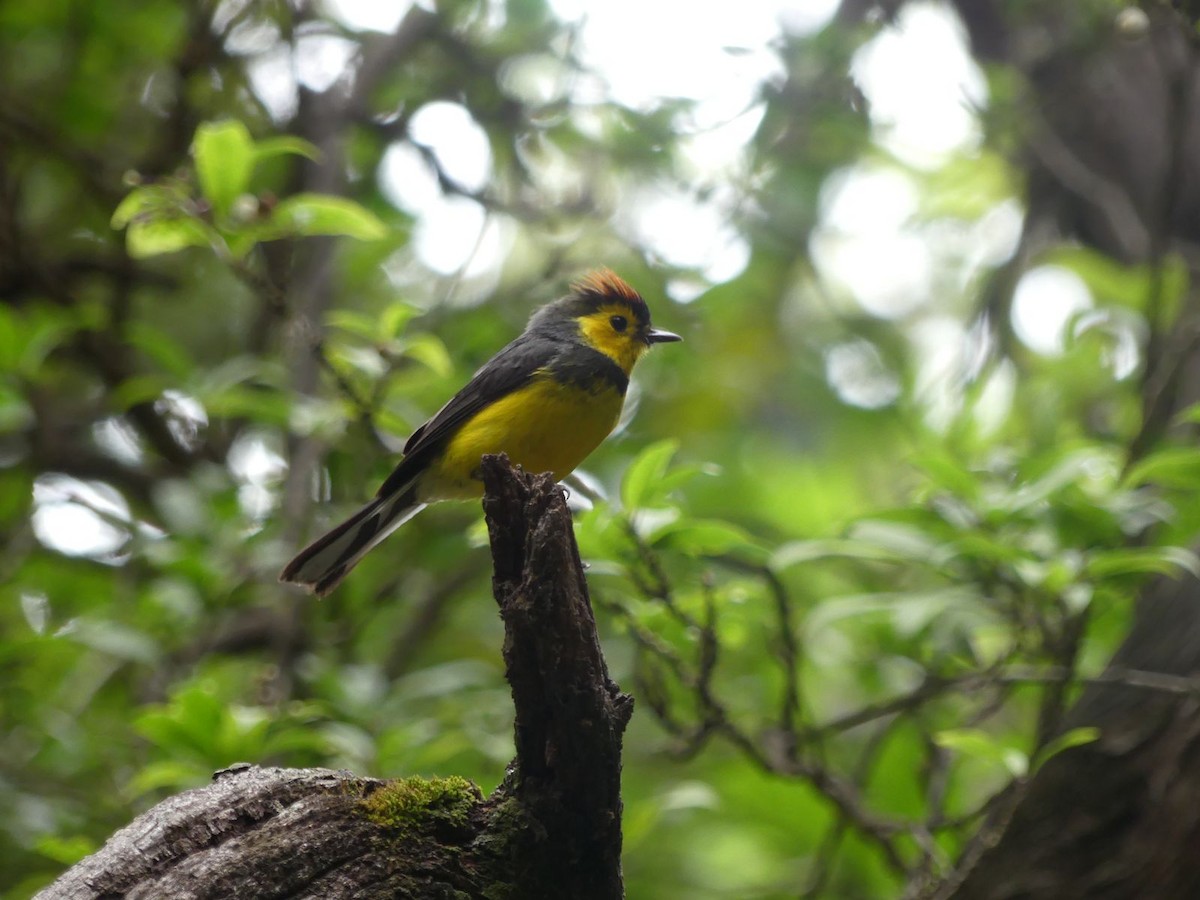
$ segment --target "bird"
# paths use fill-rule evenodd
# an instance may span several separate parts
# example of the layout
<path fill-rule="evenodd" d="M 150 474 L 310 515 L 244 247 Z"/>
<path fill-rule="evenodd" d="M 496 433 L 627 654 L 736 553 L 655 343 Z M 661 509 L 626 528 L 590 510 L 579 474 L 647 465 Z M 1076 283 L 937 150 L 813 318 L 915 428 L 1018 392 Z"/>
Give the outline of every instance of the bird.
<path fill-rule="evenodd" d="M 557 481 L 569 474 L 608 436 L 618 422 L 634 365 L 652 345 L 683 340 L 678 334 L 652 327 L 648 304 L 635 289 L 609 269 L 597 269 L 570 285 L 568 294 L 534 311 L 523 333 L 499 351 L 439 411 L 412 433 L 403 448 L 403 456 L 370 503 L 299 552 L 282 570 L 279 581 L 297 584 L 320 597 L 329 594 L 368 551 L 430 503 L 482 497 L 481 461 L 484 455 L 506 452 L 511 462 L 531 472 L 550 472 Z"/>

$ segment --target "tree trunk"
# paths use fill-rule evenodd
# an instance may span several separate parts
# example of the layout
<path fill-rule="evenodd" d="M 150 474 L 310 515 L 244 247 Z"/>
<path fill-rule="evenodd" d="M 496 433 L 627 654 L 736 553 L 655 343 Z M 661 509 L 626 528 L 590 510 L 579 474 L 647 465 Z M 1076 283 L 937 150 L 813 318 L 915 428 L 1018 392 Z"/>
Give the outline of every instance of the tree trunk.
<path fill-rule="evenodd" d="M 495 597 L 505 624 L 504 656 L 516 710 L 516 755 L 501 786 L 486 800 L 475 785 L 461 778 L 380 780 L 322 769 L 288 770 L 239 764 L 215 774 L 211 785 L 181 793 L 151 808 L 38 895 L 38 900 L 257 898 L 300 897 L 323 898 L 577 898 L 581 900 L 617 900 L 622 897 L 620 767 L 621 739 L 633 702 L 609 679 L 596 634 L 588 593 L 563 492 L 549 476 L 513 471 L 504 456 L 484 458 L 485 509 L 492 546 Z"/>
<path fill-rule="evenodd" d="M 1034 900 L 1165 900 L 1200 897 L 1200 742 L 1200 695 L 1179 695 L 1116 684 L 1099 684 L 1088 687 L 1067 717 L 1064 728 L 1099 727 L 1099 741 L 1069 750 L 1049 760 L 1033 779 L 996 846 L 984 854 L 952 896 L 956 900 Z M 1182 580 L 1159 580 L 1142 597 L 1135 625 L 1109 668 L 1194 677 L 1200 668 L 1200 580 L 1190 577 Z"/>

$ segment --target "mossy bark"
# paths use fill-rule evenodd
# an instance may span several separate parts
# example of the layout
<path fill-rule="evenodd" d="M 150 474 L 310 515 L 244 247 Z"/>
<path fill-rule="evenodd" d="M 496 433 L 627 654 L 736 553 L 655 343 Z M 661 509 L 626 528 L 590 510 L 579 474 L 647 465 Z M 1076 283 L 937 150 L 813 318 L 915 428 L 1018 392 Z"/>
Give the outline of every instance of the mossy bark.
<path fill-rule="evenodd" d="M 462 778 L 379 780 L 326 769 L 289 770 L 240 764 L 215 774 L 213 784 L 174 796 L 147 811 L 37 896 L 39 900 L 263 898 L 439 898 L 504 900 L 571 897 L 580 900 L 622 898 L 620 767 L 621 738 L 633 704 L 609 678 L 600 648 L 564 493 L 550 478 L 512 470 L 503 456 L 484 459 L 485 501 L 495 571 L 494 592 L 506 629 L 504 656 L 516 710 L 516 756 L 499 788 L 486 800 L 474 785 Z"/>

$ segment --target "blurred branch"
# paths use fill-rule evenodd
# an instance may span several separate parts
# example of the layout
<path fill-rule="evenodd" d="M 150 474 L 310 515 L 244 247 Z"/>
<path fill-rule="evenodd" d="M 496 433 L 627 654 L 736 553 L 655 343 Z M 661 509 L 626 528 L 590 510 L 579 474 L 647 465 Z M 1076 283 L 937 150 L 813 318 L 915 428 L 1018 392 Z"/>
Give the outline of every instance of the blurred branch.
<path fill-rule="evenodd" d="M 850 827 L 879 848 L 887 864 L 900 875 L 909 870 L 895 839 L 907 827 L 870 812 L 853 783 L 801 753 L 801 736 L 794 725 L 800 696 L 795 682 L 785 686 L 780 720 L 758 737 L 736 724 L 729 710 L 717 696 L 714 686 L 720 647 L 716 607 L 709 591 L 705 591 L 704 618 L 700 621 L 679 607 L 660 560 L 628 519 L 624 525 L 645 575 L 631 567 L 629 575 L 646 598 L 659 604 L 696 639 L 696 661 L 692 666 L 635 620 L 633 614 L 617 605 L 605 604 L 621 615 L 638 648 L 663 663 L 690 693 L 696 707 L 696 723 L 687 727 L 673 710 L 665 690 L 651 690 L 647 699 L 653 713 L 679 741 L 673 752 L 684 757 L 697 753 L 712 736 L 721 736 L 764 772 L 804 779 L 830 802 Z M 765 579 L 781 621 L 791 627 L 790 599 L 776 577 L 761 567 L 741 566 Z M 782 665 L 789 678 L 795 678 L 799 647 L 794 638 L 781 637 Z M 643 677 L 640 686 L 650 685 Z"/>
<path fill-rule="evenodd" d="M 119 184 L 120 172 L 114 172 L 109 158 L 78 146 L 68 141 L 60 130 L 49 126 L 17 98 L 6 95 L 0 97 L 0 149 L 7 145 L 36 147 L 50 157 L 62 160 L 69 166 L 73 174 L 85 183 L 88 195 L 111 207 L 121 199 L 122 191 Z"/>
<path fill-rule="evenodd" d="M 391 34 L 369 42 L 363 51 L 348 98 L 343 84 L 336 83 L 319 95 L 302 88 L 295 129 L 318 149 L 320 162 L 302 167 L 300 190 L 341 196 L 347 193 L 349 177 L 345 149 L 349 131 L 360 110 L 369 108 L 372 96 L 386 76 L 432 32 L 438 17 L 414 5 Z M 301 396 L 316 393 L 321 357 L 311 351 L 322 344 L 324 314 L 334 303 L 333 265 L 336 243 L 332 238 L 308 238 L 303 241 L 304 253 L 298 255 L 286 312 L 292 317 L 284 333 L 288 339 L 285 354 L 292 390 Z M 289 463 L 280 504 L 285 542 L 296 543 L 308 521 L 312 495 L 311 485 L 325 448 L 316 435 L 290 436 L 287 456 Z M 282 682 L 281 693 L 288 694 L 297 650 L 307 642 L 304 635 L 306 602 L 292 604 L 289 625 L 280 631 L 277 648 Z M 267 308 L 275 307 L 269 289 L 265 295 Z"/>
<path fill-rule="evenodd" d="M 1050 124 L 1044 120 L 1037 123 L 1029 138 L 1029 146 L 1042 164 L 1058 181 L 1061 185 L 1095 208 L 1104 219 L 1121 247 L 1124 258 L 1141 259 L 1146 257 L 1152 245 L 1153 235 L 1143 220 L 1135 203 L 1123 186 L 1091 167 L 1074 153 L 1068 144 L 1061 139 Z"/>
<path fill-rule="evenodd" d="M 774 610 L 777 642 L 770 660 L 786 680 L 777 716 L 753 726 L 739 722 L 717 691 L 721 654 L 716 607 L 708 581 L 701 580 L 702 613 L 690 612 L 680 604 L 661 559 L 628 519 L 622 524 L 633 551 L 626 573 L 644 599 L 664 611 L 689 637 L 685 649 L 672 644 L 642 624 L 634 609 L 612 599 L 602 605 L 620 619 L 637 651 L 635 671 L 639 695 L 672 739 L 671 752 L 686 757 L 696 754 L 715 736 L 729 743 L 756 767 L 775 775 L 803 780 L 817 790 L 836 811 L 834 822 L 821 845 L 806 890 L 811 898 L 825 889 L 845 833 L 852 832 L 878 848 L 885 863 L 907 883 L 908 897 L 944 896 L 1004 833 L 1026 789 L 1027 779 L 1015 778 L 967 815 L 946 817 L 951 754 L 927 738 L 926 817 L 909 821 L 895 820 L 874 812 L 862 794 L 879 747 L 899 721 L 916 716 L 943 697 L 979 697 L 982 702 L 963 727 L 976 727 L 1004 709 L 1013 686 L 1041 685 L 1038 733 L 1026 756 L 1035 762 L 1053 738 L 1062 732 L 1067 698 L 1073 688 L 1101 686 L 1200 699 L 1200 678 L 1113 666 L 1096 675 L 1081 675 L 1076 667 L 1088 617 L 1059 610 L 1053 599 L 1025 595 L 1019 584 L 997 581 L 998 573 L 977 571 L 970 577 L 991 586 L 991 594 L 1005 599 L 996 608 L 1029 638 L 1020 653 L 1025 658 L 1047 662 L 1023 666 L 1014 652 L 981 670 L 948 675 L 929 671 L 913 690 L 855 708 L 827 721 L 801 725 L 798 672 L 801 649 L 795 631 L 793 600 L 775 574 L 759 566 L 725 558 L 717 561 L 760 579 Z M 826 742 L 878 722 L 865 738 L 867 748 L 849 778 L 824 758 Z M 933 834 L 959 831 L 965 849 L 956 862 L 948 857 Z"/>
<path fill-rule="evenodd" d="M 484 570 L 483 557 L 472 553 L 468 560 L 426 594 L 406 615 L 404 627 L 392 642 L 384 664 L 384 672 L 389 679 L 395 679 L 408 670 L 421 648 L 433 638 L 444 617 L 448 606 L 466 586 L 477 580 Z M 394 594 L 393 590 L 384 589 L 379 594 Z M 389 587 L 395 588 L 395 581 Z"/>
<path fill-rule="evenodd" d="M 392 33 L 387 35 L 371 36 L 365 41 L 362 57 L 355 76 L 354 85 L 347 112 L 348 118 L 371 110 L 370 97 L 380 87 L 381 83 L 409 57 L 421 43 L 433 35 L 440 19 L 435 15 L 415 4 Z"/>
<path fill-rule="evenodd" d="M 772 597 L 777 623 L 777 654 L 784 682 L 779 719 L 781 732 L 795 734 L 803 711 L 801 671 L 802 653 L 793 609 L 794 603 L 778 574 L 768 566 L 750 564 L 731 556 L 725 556 L 719 561 L 724 565 L 756 576 L 762 579 Z"/>
<path fill-rule="evenodd" d="M 302 190 L 342 196 L 348 189 L 344 143 L 353 121 L 371 107 L 371 98 L 383 80 L 433 32 L 438 17 L 414 5 L 392 33 L 366 43 L 348 98 L 338 83 L 319 95 L 303 90 L 296 128 L 320 150 L 320 164 L 305 166 Z M 293 317 L 288 358 L 292 388 L 299 394 L 310 395 L 317 389 L 319 358 L 310 351 L 321 344 L 323 315 L 333 303 L 332 266 L 335 242 L 328 238 L 309 238 L 304 242 L 305 250 L 292 280 L 293 290 L 288 307 Z M 313 437 L 294 439 L 289 453 L 290 463 L 281 504 L 284 520 L 290 524 L 284 538 L 293 541 L 300 535 L 310 501 L 310 483 L 322 450 Z"/>
<path fill-rule="evenodd" d="M 1179 247 L 1175 225 L 1184 201 L 1181 186 L 1188 174 L 1188 130 L 1193 121 L 1197 95 L 1196 32 L 1179 13 L 1174 18 L 1185 49 L 1182 60 L 1166 58 L 1165 52 L 1152 55 L 1167 96 L 1166 147 L 1167 161 L 1155 200 L 1155 213 L 1149 255 L 1152 268 L 1145 315 L 1149 330 L 1146 340 L 1142 378 L 1143 417 L 1141 427 L 1129 446 L 1126 465 L 1131 465 L 1151 450 L 1165 435 L 1177 411 L 1181 378 L 1200 345 L 1200 323 L 1197 319 L 1195 294 L 1189 294 L 1184 303 L 1181 321 L 1172 323 L 1165 318 L 1169 311 L 1165 302 L 1165 268 L 1173 251 L 1187 252 Z"/>
<path fill-rule="evenodd" d="M 175 57 L 170 62 L 170 75 L 175 81 L 163 124 L 155 132 L 156 142 L 132 168 L 149 177 L 158 177 L 174 171 L 186 156 L 196 127 L 201 118 L 196 95 L 191 82 L 204 73 L 216 71 L 218 64 L 227 59 L 223 36 L 213 26 L 213 18 L 220 5 L 193 0 L 182 5 L 187 19 L 186 29 Z"/>
<path fill-rule="evenodd" d="M 1200 347 L 1200 314 L 1191 310 L 1197 295 L 1189 295 L 1187 305 L 1189 309 L 1169 335 L 1155 340 L 1159 347 L 1157 358 L 1146 356 L 1143 390 L 1143 407 L 1142 422 L 1137 433 L 1129 443 L 1125 464 L 1126 473 L 1161 441 L 1179 410 L 1180 389 Z"/>
<path fill-rule="evenodd" d="M 321 370 L 329 374 L 340 392 L 356 410 L 360 421 L 370 434 L 376 434 L 376 429 L 374 418 L 374 406 L 373 402 L 360 396 L 354 387 L 337 368 L 330 359 L 323 340 L 318 338 L 312 347 L 312 352 Z"/>

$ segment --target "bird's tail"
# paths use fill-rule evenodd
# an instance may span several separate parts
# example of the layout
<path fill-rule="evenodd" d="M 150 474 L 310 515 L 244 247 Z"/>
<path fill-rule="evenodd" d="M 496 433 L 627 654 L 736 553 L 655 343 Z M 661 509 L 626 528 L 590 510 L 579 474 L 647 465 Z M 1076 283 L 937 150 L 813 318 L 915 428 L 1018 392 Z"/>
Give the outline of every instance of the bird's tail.
<path fill-rule="evenodd" d="M 366 553 L 399 527 L 423 509 L 427 505 L 416 500 L 415 480 L 399 489 L 377 497 L 349 518 L 310 544 L 285 566 L 279 577 L 280 581 L 298 583 L 319 597 L 328 594 Z"/>

